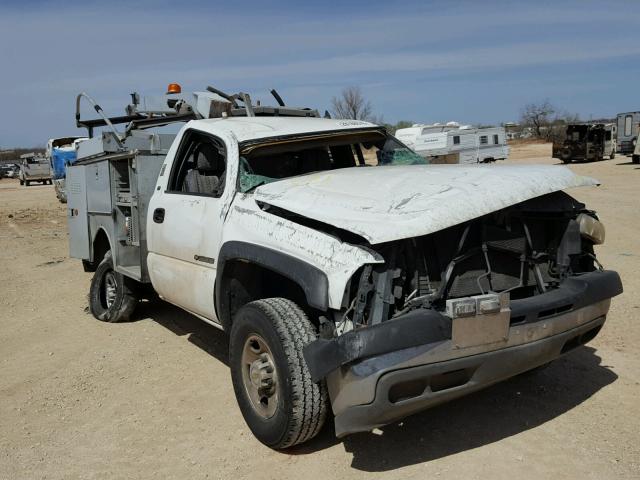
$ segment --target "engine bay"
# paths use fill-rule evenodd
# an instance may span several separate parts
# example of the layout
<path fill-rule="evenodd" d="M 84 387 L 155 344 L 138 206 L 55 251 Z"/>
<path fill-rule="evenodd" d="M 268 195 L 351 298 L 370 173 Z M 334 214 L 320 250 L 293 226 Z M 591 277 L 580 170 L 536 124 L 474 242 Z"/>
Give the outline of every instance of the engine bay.
<path fill-rule="evenodd" d="M 419 308 L 434 309 L 443 313 L 447 310 L 447 300 L 494 294 L 508 295 L 512 299 L 528 298 L 556 288 L 568 277 L 595 270 L 599 265 L 593 253 L 593 245 L 604 241 L 604 229 L 593 212 L 585 209 L 583 204 L 562 191 L 535 198 L 479 218 L 424 236 L 372 246 L 385 260 L 385 264 L 364 266 L 354 275 L 345 293 L 344 308 L 336 322 L 338 333 L 390 320 Z"/>

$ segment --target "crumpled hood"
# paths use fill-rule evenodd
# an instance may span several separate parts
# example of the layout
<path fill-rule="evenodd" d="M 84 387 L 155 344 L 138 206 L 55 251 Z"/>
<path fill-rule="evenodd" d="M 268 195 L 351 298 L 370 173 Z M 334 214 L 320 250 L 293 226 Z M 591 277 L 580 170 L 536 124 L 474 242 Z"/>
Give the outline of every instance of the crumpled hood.
<path fill-rule="evenodd" d="M 573 187 L 599 185 L 595 179 L 577 175 L 566 167 L 542 165 L 410 165 L 408 166 L 358 167 L 320 172 L 282 180 L 258 187 L 255 192 L 255 200 L 358 234 L 373 244 L 429 234 L 535 197 Z"/>

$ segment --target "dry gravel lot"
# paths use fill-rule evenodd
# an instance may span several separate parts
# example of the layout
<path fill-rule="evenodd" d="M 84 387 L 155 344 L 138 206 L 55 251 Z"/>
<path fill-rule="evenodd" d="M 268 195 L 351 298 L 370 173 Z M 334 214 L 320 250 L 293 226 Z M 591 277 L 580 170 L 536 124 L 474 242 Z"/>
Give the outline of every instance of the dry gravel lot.
<path fill-rule="evenodd" d="M 567 479 L 640 478 L 640 296 L 640 168 L 621 155 L 612 160 L 570 166 L 574 171 L 600 179 L 603 186 L 570 192 L 596 210 L 607 227 L 607 242 L 597 250 L 601 263 L 621 273 L 626 292 L 614 300 L 606 327 L 590 345 L 574 351 L 537 374 L 515 378 L 471 396 L 427 411 L 373 433 L 353 435 L 338 442 L 329 424 L 314 441 L 283 453 L 269 450 L 254 439 L 242 419 L 233 394 L 227 362 L 227 339 L 222 332 L 163 302 L 142 303 L 134 321 L 122 324 L 102 324 L 86 313 L 89 277 L 78 260 L 68 258 L 65 207 L 57 203 L 51 186 L 20 187 L 16 180 L 0 180 L 0 479 L 141 478 L 416 478 Z M 515 146 L 510 163 L 558 163 L 550 157 L 550 145 Z"/>

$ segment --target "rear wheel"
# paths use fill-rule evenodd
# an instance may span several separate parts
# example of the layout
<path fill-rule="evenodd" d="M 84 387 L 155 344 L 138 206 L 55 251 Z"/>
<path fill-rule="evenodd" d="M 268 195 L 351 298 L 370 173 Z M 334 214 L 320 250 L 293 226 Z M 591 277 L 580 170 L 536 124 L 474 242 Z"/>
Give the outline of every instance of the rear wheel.
<path fill-rule="evenodd" d="M 635 165 L 636 164 L 640 163 L 640 155 L 632 155 L 632 161 Z"/>
<path fill-rule="evenodd" d="M 240 409 L 247 424 L 257 439 L 271 448 L 282 449 L 304 442 L 312 438 L 321 430 L 327 414 L 328 406 L 325 382 L 313 383 L 303 355 L 303 347 L 317 338 L 315 329 L 303 311 L 292 301 L 282 298 L 270 298 L 252 302 L 242 307 L 234 317 L 230 337 L 230 368 L 235 393 Z"/>
<path fill-rule="evenodd" d="M 24 181 L 23 180 L 19 180 L 19 182 L 21 186 L 24 185 Z"/>
<path fill-rule="evenodd" d="M 27 187 L 31 185 L 31 182 L 29 181 L 25 181 L 25 183 Z"/>
<path fill-rule="evenodd" d="M 110 251 L 108 251 L 96 270 L 92 279 L 90 287 L 89 297 L 90 311 L 97 320 L 113 323 L 128 320 L 139 302 L 133 290 L 132 281 L 120 273 L 114 270 L 112 257 Z"/>

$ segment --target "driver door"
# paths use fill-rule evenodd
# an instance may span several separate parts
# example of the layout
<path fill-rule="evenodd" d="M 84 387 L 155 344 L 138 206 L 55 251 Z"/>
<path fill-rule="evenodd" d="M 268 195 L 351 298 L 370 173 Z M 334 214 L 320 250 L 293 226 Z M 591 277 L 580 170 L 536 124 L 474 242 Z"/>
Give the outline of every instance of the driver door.
<path fill-rule="evenodd" d="M 224 142 L 219 138 L 194 130 L 187 130 L 182 137 L 166 185 L 161 176 L 149 206 L 150 213 L 147 224 L 149 254 L 147 260 L 149 275 L 155 289 L 162 298 L 189 311 L 217 323 L 214 306 L 214 289 L 217 256 L 225 214 L 225 201 L 234 188 L 226 188 L 227 164 L 227 151 Z"/>

